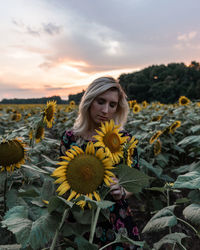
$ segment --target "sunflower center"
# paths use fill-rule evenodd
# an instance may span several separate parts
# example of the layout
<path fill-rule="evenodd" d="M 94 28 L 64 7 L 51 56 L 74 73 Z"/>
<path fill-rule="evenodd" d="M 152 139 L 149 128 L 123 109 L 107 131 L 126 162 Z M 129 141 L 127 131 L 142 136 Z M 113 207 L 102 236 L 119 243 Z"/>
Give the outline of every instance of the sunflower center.
<path fill-rule="evenodd" d="M 53 106 L 49 106 L 46 110 L 46 119 L 49 121 L 51 121 L 52 117 L 53 119 L 54 111 Z"/>
<path fill-rule="evenodd" d="M 115 152 L 119 151 L 120 147 L 120 140 L 119 136 L 115 133 L 111 132 L 109 132 L 104 136 L 103 141 L 106 147 L 108 147 L 111 152 L 111 153 L 115 153 Z"/>
<path fill-rule="evenodd" d="M 24 159 L 24 149 L 20 142 L 19 142 L 16 140 L 11 140 L 13 141 L 8 141 L 0 144 L 0 165 L 4 167 L 19 163 L 20 161 Z"/>
<path fill-rule="evenodd" d="M 94 192 L 100 185 L 103 181 L 104 177 L 104 166 L 102 162 L 94 155 L 84 154 L 80 154 L 82 155 L 78 155 L 72 160 L 70 162 L 67 169 L 67 180 L 72 189 L 78 193 L 83 194 L 88 194 Z"/>
<path fill-rule="evenodd" d="M 182 104 L 187 104 L 188 103 L 187 99 L 183 98 L 181 101 Z"/>
<path fill-rule="evenodd" d="M 43 136 L 44 132 L 44 128 L 41 126 L 39 126 L 36 131 L 36 136 L 35 134 L 36 139 L 39 139 Z"/>

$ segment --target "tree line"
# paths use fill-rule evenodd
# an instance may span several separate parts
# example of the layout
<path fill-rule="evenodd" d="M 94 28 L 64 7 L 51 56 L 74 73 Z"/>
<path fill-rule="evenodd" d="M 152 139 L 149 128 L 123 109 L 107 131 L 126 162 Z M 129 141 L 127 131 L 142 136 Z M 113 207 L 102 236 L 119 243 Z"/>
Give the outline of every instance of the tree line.
<path fill-rule="evenodd" d="M 118 80 L 121 85 L 127 94 L 128 100 L 137 100 L 137 102 L 141 102 L 145 100 L 148 102 L 158 101 L 162 103 L 176 103 L 180 96 L 187 96 L 189 99 L 194 100 L 200 99 L 200 65 L 197 61 L 192 61 L 189 66 L 188 66 L 183 63 L 171 63 L 167 65 L 162 64 L 160 65 L 153 65 L 136 72 L 130 73 L 124 73 L 119 76 Z M 78 105 L 84 93 L 84 89 L 83 91 L 77 94 L 73 94 L 69 95 L 67 101 L 63 100 L 58 96 L 46 97 L 41 98 L 21 99 L 3 99 L 0 103 L 5 104 L 32 104 L 30 103 L 39 104 L 37 103 L 43 104 L 50 100 L 54 100 L 57 101 L 57 104 L 68 104 L 73 99 Z"/>
<path fill-rule="evenodd" d="M 50 97 L 35 98 L 21 99 L 16 98 L 12 99 L 3 99 L 0 103 L 1 104 L 45 104 L 48 102 L 46 101 L 51 101 L 55 100 L 57 104 L 67 104 L 67 101 L 66 100 L 62 100 L 60 96 L 52 96 Z"/>
<path fill-rule="evenodd" d="M 171 63 L 167 65 L 153 65 L 142 70 L 137 72 L 125 74 L 121 74 L 119 77 L 119 81 L 126 93 L 130 101 L 131 100 L 135 99 L 139 102 L 146 100 L 147 102 L 158 101 L 162 103 L 173 103 L 177 101 L 180 96 L 187 96 L 190 100 L 195 100 L 200 98 L 200 66 L 198 62 L 192 60 L 191 65 L 187 66 L 183 63 Z"/>

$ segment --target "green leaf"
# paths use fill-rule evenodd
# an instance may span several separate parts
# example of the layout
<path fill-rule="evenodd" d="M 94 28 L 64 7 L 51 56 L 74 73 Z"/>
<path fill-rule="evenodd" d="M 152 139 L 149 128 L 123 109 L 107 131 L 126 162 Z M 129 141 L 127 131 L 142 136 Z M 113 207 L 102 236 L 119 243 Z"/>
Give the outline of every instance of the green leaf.
<path fill-rule="evenodd" d="M 163 193 L 168 189 L 164 187 L 152 187 L 150 188 L 146 188 L 147 190 L 156 191 Z"/>
<path fill-rule="evenodd" d="M 192 172 L 190 172 L 184 175 L 179 175 L 177 179 L 174 183 L 173 189 L 174 188 L 182 188 L 195 189 L 199 189 L 200 187 L 200 172 L 194 171 Z"/>
<path fill-rule="evenodd" d="M 30 245 L 33 249 L 37 249 L 44 246 L 54 235 L 60 219 L 47 213 L 43 215 L 40 217 L 35 221 L 34 222 L 28 219 L 28 208 L 23 206 L 16 206 L 9 210 L 6 214 L 2 223 L 3 226 L 8 228 L 9 230 L 15 234 L 17 241 L 17 242 L 21 244 L 23 248 L 25 248 Z"/>
<path fill-rule="evenodd" d="M 192 204 L 188 206 L 183 210 L 183 214 L 185 218 L 194 224 L 199 225 L 200 225 L 200 205 L 198 204 Z"/>
<path fill-rule="evenodd" d="M 56 210 L 62 211 L 63 212 L 66 207 L 66 203 L 61 199 L 59 198 L 61 197 L 56 196 L 52 196 L 49 201 L 48 208 L 48 212 L 51 213 Z"/>
<path fill-rule="evenodd" d="M 47 174 L 49 173 L 45 171 L 35 165 L 31 164 L 32 165 L 24 165 L 23 163 L 22 168 L 27 169 L 29 169 L 35 172 L 35 171 L 40 173 Z"/>
<path fill-rule="evenodd" d="M 6 171 L 2 172 L 0 174 L 0 193 L 3 193 L 4 188 L 4 184 L 7 177 L 7 175 Z"/>
<path fill-rule="evenodd" d="M 80 249 L 95 250 L 99 249 L 98 248 L 97 245 L 92 244 L 84 238 L 80 236 L 78 236 L 75 238 L 75 242 L 77 245 L 79 250 Z"/>
<path fill-rule="evenodd" d="M 188 236 L 183 233 L 170 233 L 172 234 L 168 234 L 164 236 L 161 240 L 155 243 L 154 243 L 153 247 L 155 247 L 152 249 L 159 250 L 162 246 L 162 245 L 167 243 L 172 244 L 178 243 L 181 247 L 182 246 L 182 242 L 181 244 L 182 239 L 188 237 Z"/>
<path fill-rule="evenodd" d="M 144 247 L 145 242 L 143 241 L 135 241 L 126 236 L 127 235 L 121 234 L 116 234 L 116 237 L 115 242 L 118 243 L 129 243 L 136 246 L 143 247 Z"/>
<path fill-rule="evenodd" d="M 7 227 L 11 232 L 15 234 L 18 243 L 20 243 L 24 248 L 27 247 L 29 244 L 29 237 L 31 229 L 32 223 L 32 221 L 28 219 L 28 210 L 26 207 L 22 206 L 16 206 L 14 207 L 8 211 L 4 217 L 4 219 L 2 222 L 3 227 Z"/>
<path fill-rule="evenodd" d="M 30 236 L 29 235 L 30 244 L 33 249 L 37 249 L 44 246 L 47 243 L 52 239 L 55 233 L 59 223 L 60 219 L 54 216 L 47 213 L 32 223 L 32 226 Z"/>
<path fill-rule="evenodd" d="M 162 169 L 160 166 L 154 166 L 145 160 L 141 158 L 140 160 L 140 164 L 143 168 L 143 166 L 152 172 L 158 177 L 160 177 L 160 174 L 161 176 L 163 170 Z"/>
<path fill-rule="evenodd" d="M 200 204 L 200 190 L 198 189 L 194 189 L 196 190 L 191 190 L 188 195 L 188 197 L 191 201 L 191 203 L 193 203 Z"/>
<path fill-rule="evenodd" d="M 73 210 L 72 208 L 72 213 L 76 221 L 77 221 L 81 224 L 88 225 L 86 224 L 91 224 L 92 212 L 93 211 L 89 209 L 87 210 L 83 210 L 80 208 L 74 208 Z"/>
<path fill-rule="evenodd" d="M 134 168 L 130 168 L 129 166 L 125 165 L 118 165 L 116 169 L 116 173 L 119 179 L 119 185 L 121 185 L 128 191 L 134 193 L 139 193 L 143 188 L 148 186 L 149 184 L 150 179 L 154 179 L 153 178 L 148 176 L 141 171 L 138 170 Z"/>
<path fill-rule="evenodd" d="M 18 192 L 17 190 L 13 188 L 14 189 L 9 190 L 6 194 L 6 204 L 9 209 L 16 206 L 25 206 L 26 208 L 27 204 L 22 197 L 18 197 Z"/>
<path fill-rule="evenodd" d="M 200 135 L 191 135 L 193 136 L 188 136 L 186 137 L 177 144 L 179 145 L 183 145 L 181 146 L 185 147 L 189 145 L 193 144 L 197 146 L 198 145 L 200 145 Z"/>
<path fill-rule="evenodd" d="M 45 179 L 42 187 L 41 194 L 41 199 L 43 200 L 47 200 L 47 201 L 53 196 L 54 192 L 54 185 L 52 181 L 52 180 Z"/>
<path fill-rule="evenodd" d="M 21 245 L 13 244 L 11 245 L 0 245 L 0 249 L 3 250 L 20 250 L 21 249 Z"/>
<path fill-rule="evenodd" d="M 193 133 L 200 132 L 200 125 L 195 125 L 194 127 L 193 125 L 190 129 L 191 132 Z"/>
<path fill-rule="evenodd" d="M 37 189 L 33 189 L 25 190 L 21 189 L 17 192 L 19 192 L 19 196 L 22 197 L 35 197 L 39 196 L 39 193 L 35 190 Z"/>
<path fill-rule="evenodd" d="M 56 166 L 59 161 L 54 161 L 52 160 L 47 156 L 43 154 L 40 155 L 46 160 L 46 162 L 50 163 L 50 165 L 55 165 Z"/>
<path fill-rule="evenodd" d="M 108 200 L 103 200 L 99 201 L 93 200 L 86 196 L 81 196 L 79 197 L 75 200 L 73 201 L 77 202 L 81 200 L 83 200 L 89 203 L 91 203 L 89 204 L 93 207 L 91 208 L 95 208 L 100 207 L 101 209 L 105 209 L 112 206 L 112 205 L 116 203 Z"/>
<path fill-rule="evenodd" d="M 69 223 L 64 224 L 62 232 L 63 236 L 70 237 L 68 236 L 74 235 L 78 236 L 79 235 L 83 235 L 85 233 L 90 231 L 90 226 L 91 228 L 90 224 L 83 224 L 77 223 L 73 223 L 67 222 Z"/>
<path fill-rule="evenodd" d="M 142 233 L 155 232 L 160 231 L 164 229 L 166 228 L 164 227 L 171 227 L 177 224 L 177 220 L 175 215 L 174 215 L 173 211 L 175 207 L 174 204 L 173 206 L 169 206 L 162 209 L 154 215 L 146 225 L 143 230 Z"/>
<path fill-rule="evenodd" d="M 167 166 L 167 165 L 169 161 L 169 155 L 165 154 L 160 154 L 158 155 L 157 155 L 156 159 L 158 163 L 162 168 L 166 166 Z"/>
<path fill-rule="evenodd" d="M 186 197 L 178 199 L 175 201 L 175 204 L 181 204 L 191 202 L 189 201 L 191 200 Z"/>

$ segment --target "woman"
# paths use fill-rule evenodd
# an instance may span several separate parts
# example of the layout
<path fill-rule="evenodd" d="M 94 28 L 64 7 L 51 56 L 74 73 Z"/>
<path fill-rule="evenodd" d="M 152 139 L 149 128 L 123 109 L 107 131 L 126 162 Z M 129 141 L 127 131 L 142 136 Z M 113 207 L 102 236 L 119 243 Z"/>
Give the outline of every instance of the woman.
<path fill-rule="evenodd" d="M 92 82 L 84 93 L 79 106 L 79 114 L 71 131 L 65 131 L 62 137 L 60 151 L 61 155 L 65 155 L 65 151 L 72 147 L 73 145 L 77 145 L 83 148 L 88 141 L 95 141 L 94 137 L 96 133 L 95 129 L 99 130 L 102 122 L 110 121 L 112 118 L 116 125 L 120 124 L 124 136 L 128 135 L 123 129 L 123 127 L 126 122 L 129 109 L 128 103 L 126 99 L 126 95 L 122 89 L 120 84 L 112 77 L 100 77 Z M 96 229 L 96 236 L 95 241 L 99 246 L 103 246 L 114 240 L 114 232 L 122 232 L 125 230 L 129 237 L 135 240 L 139 240 L 138 231 L 136 225 L 134 224 L 133 217 L 125 199 L 128 197 L 129 193 L 122 187 L 118 184 L 118 179 L 114 177 L 114 183 L 111 185 L 110 190 L 111 199 L 115 201 L 115 205 L 110 208 L 110 221 L 108 222 L 99 224 Z M 117 245 L 111 245 L 109 249 L 127 249 L 136 249 L 136 247 L 125 244 L 119 244 Z M 134 150 L 133 159 L 134 157 L 134 167 L 138 168 L 138 159 L 137 150 Z"/>

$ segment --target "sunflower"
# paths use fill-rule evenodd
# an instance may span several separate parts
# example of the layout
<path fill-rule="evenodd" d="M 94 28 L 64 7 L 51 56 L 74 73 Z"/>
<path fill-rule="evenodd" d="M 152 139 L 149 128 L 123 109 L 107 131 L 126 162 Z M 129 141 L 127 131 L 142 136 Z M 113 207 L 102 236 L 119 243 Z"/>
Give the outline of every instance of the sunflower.
<path fill-rule="evenodd" d="M 158 137 L 162 134 L 162 130 L 161 132 L 160 130 L 156 132 L 150 139 L 149 143 L 152 144 L 156 139 L 157 141 Z"/>
<path fill-rule="evenodd" d="M 183 96 L 182 95 L 179 99 L 179 105 L 184 106 L 189 104 L 190 102 L 190 101 L 187 97 Z"/>
<path fill-rule="evenodd" d="M 111 177 L 115 177 L 115 175 L 109 170 L 114 169 L 111 159 L 107 158 L 102 148 L 99 148 L 95 153 L 95 148 L 93 142 L 88 142 L 86 148 L 85 153 L 80 147 L 74 146 L 66 152 L 66 156 L 61 157 L 64 161 L 57 163 L 61 166 L 54 170 L 52 176 L 59 178 L 54 183 L 61 183 L 61 184 L 56 191 L 58 192 L 58 195 L 62 195 L 71 189 L 71 192 L 67 200 L 69 201 L 74 198 L 76 199 L 83 194 L 91 199 L 95 198 L 98 202 L 100 199 L 97 189 L 104 183 L 108 186 L 114 182 Z M 80 200 L 77 204 L 84 208 L 85 201 Z"/>
<path fill-rule="evenodd" d="M 56 111 L 56 101 L 50 101 L 46 103 L 48 104 L 47 105 L 44 111 L 44 122 L 48 123 L 47 124 L 47 127 L 50 128 L 52 127 L 52 124 L 54 119 L 54 115 Z"/>
<path fill-rule="evenodd" d="M 141 108 L 139 104 L 135 104 L 133 107 L 133 111 L 132 109 L 133 113 L 137 114 L 135 113 L 138 113 L 141 109 Z"/>
<path fill-rule="evenodd" d="M 44 137 L 44 127 L 41 125 L 39 125 L 36 130 L 35 133 L 35 135 L 36 143 L 40 142 Z"/>
<path fill-rule="evenodd" d="M 200 102 L 197 102 L 197 106 L 200 107 Z"/>
<path fill-rule="evenodd" d="M 177 128 L 181 126 L 181 121 L 175 121 L 169 128 L 169 133 L 172 133 L 173 134 Z"/>
<path fill-rule="evenodd" d="M 130 100 L 129 102 L 128 100 L 129 107 L 132 109 L 135 104 L 137 104 L 137 101 L 135 100 Z"/>
<path fill-rule="evenodd" d="M 66 113 L 67 111 L 67 113 L 72 111 L 72 108 L 69 106 L 67 106 L 65 110 Z"/>
<path fill-rule="evenodd" d="M 69 103 L 70 107 L 71 108 L 73 109 L 75 106 L 75 101 L 71 100 L 73 101 L 70 101 L 70 105 Z"/>
<path fill-rule="evenodd" d="M 155 142 L 154 147 L 154 155 L 157 156 L 161 151 L 161 142 L 159 139 Z"/>
<path fill-rule="evenodd" d="M 131 167 L 133 162 L 132 160 L 132 156 L 134 152 L 134 148 L 136 148 L 136 145 L 138 142 L 139 141 L 134 139 L 136 138 L 132 137 L 130 141 L 129 143 L 128 141 L 128 146 L 127 153 L 128 151 L 127 160 L 127 164 L 130 168 Z"/>
<path fill-rule="evenodd" d="M 10 172 L 14 171 L 15 167 L 18 168 L 20 168 L 23 163 L 24 165 L 25 159 L 25 145 L 21 140 L 17 139 L 12 139 L 14 140 L 2 141 L 0 144 L 0 161 L 1 171 L 5 171 L 3 170 Z"/>
<path fill-rule="evenodd" d="M 152 119 L 152 121 L 160 121 L 162 118 L 162 116 L 160 115 L 156 116 L 155 115 Z"/>
<path fill-rule="evenodd" d="M 128 138 L 129 137 L 122 137 L 122 134 L 119 133 L 119 129 L 120 125 L 115 125 L 113 120 L 109 120 L 111 121 L 106 121 L 104 125 L 104 123 L 101 123 L 101 128 L 100 126 L 101 131 L 96 130 L 96 131 L 98 135 L 92 136 L 98 141 L 95 143 L 95 147 L 102 147 L 104 148 L 107 155 L 107 156 L 111 158 L 113 162 L 113 164 L 116 164 L 120 162 L 120 158 L 124 157 L 123 156 L 123 148 L 122 144 L 126 142 Z"/>
<path fill-rule="evenodd" d="M 146 108 L 148 104 L 146 100 L 142 102 L 142 107 L 145 108 Z"/>
<path fill-rule="evenodd" d="M 21 113 L 19 113 L 15 112 L 12 116 L 11 120 L 12 118 L 12 121 L 20 121 L 21 119 Z"/>
<path fill-rule="evenodd" d="M 33 138 L 33 130 L 31 128 L 28 135 L 29 136 L 29 140 L 32 140 Z"/>

